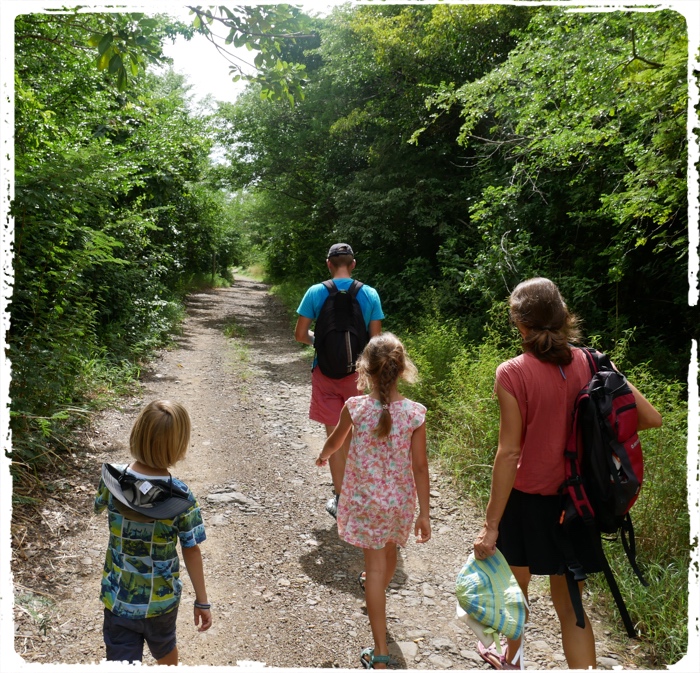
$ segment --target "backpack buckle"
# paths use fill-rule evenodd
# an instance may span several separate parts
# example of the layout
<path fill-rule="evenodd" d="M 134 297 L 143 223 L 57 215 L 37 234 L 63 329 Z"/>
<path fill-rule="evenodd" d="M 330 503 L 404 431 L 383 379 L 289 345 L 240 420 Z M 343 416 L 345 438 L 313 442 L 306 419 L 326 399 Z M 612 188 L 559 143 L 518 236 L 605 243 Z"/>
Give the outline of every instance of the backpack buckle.
<path fill-rule="evenodd" d="M 577 562 L 572 562 L 567 566 L 569 571 L 573 577 L 574 581 L 578 582 L 583 581 L 587 579 L 587 575 L 583 570 L 583 566 Z"/>

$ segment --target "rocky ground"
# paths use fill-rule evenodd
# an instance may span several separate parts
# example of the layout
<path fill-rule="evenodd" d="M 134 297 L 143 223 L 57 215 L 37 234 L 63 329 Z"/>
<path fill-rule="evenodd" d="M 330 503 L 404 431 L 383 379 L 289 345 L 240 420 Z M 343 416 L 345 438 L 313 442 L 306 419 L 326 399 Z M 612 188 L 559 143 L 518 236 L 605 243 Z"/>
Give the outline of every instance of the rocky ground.
<path fill-rule="evenodd" d="M 324 439 L 322 428 L 307 418 L 310 389 L 309 351 L 294 342 L 288 316 L 263 284 L 239 276 L 233 287 L 191 295 L 186 322 L 175 348 L 161 352 L 143 373 L 141 393 L 95 418 L 86 436 L 84 449 L 51 485 L 53 492 L 35 523 L 16 517 L 13 526 L 13 569 L 15 584 L 15 651 L 27 662 L 89 664 L 103 659 L 99 589 L 106 538 L 106 516 L 92 515 L 92 500 L 102 462 L 127 462 L 129 430 L 143 403 L 160 398 L 178 399 L 188 408 L 194 426 L 187 458 L 173 471 L 191 486 L 202 504 L 208 538 L 202 545 L 209 597 L 213 605 L 213 627 L 200 635 L 192 625 L 192 593 L 187 574 L 177 629 L 182 665 L 232 666 L 254 662 L 272 667 L 359 668 L 359 651 L 373 642 L 357 577 L 362 569 L 361 551 L 339 540 L 334 520 L 323 509 L 332 489 L 329 472 L 313 465 Z M 395 669 L 489 669 L 476 652 L 476 637 L 455 620 L 454 578 L 469 554 L 481 517 L 432 461 L 431 470 L 433 540 L 424 546 L 411 543 L 400 552 L 399 568 L 388 593 L 388 624 Z M 531 620 L 526 632 L 525 667 L 534 670 L 566 668 L 545 581 L 533 584 Z M 588 603 L 598 642 L 599 668 L 644 668 L 642 651 L 625 639 L 618 639 Z"/>

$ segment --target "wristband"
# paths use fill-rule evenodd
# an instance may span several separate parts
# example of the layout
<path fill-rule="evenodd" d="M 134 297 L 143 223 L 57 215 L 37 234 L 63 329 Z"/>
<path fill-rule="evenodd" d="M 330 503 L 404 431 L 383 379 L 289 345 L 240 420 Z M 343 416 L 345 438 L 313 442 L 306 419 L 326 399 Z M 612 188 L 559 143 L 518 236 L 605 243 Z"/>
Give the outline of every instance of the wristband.
<path fill-rule="evenodd" d="M 211 608 L 211 604 L 209 603 L 201 603 L 197 601 L 194 602 L 194 607 L 200 609 L 206 610 L 210 610 Z"/>

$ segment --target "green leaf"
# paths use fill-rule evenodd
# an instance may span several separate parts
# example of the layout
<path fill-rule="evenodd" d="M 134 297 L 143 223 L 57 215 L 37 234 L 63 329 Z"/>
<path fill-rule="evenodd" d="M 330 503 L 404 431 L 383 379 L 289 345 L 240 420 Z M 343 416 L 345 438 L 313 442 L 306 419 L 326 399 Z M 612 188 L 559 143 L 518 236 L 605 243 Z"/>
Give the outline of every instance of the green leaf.
<path fill-rule="evenodd" d="M 103 54 L 97 58 L 97 65 L 99 71 L 103 70 L 108 67 L 110 60 L 109 54 Z"/>
<path fill-rule="evenodd" d="M 123 68 L 123 64 L 121 56 L 118 54 L 114 54 L 111 58 L 109 62 L 109 73 L 112 74 Z"/>
<path fill-rule="evenodd" d="M 113 33 L 106 33 L 102 38 L 99 43 L 98 48 L 98 52 L 100 55 L 104 54 L 107 50 L 112 44 L 113 40 Z"/>

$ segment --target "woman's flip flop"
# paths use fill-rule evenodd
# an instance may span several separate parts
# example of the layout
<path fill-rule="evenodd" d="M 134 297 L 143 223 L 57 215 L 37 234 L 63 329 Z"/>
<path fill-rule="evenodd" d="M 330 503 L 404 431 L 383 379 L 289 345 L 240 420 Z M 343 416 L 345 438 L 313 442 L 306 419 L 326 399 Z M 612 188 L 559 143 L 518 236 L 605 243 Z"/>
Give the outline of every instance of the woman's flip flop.
<path fill-rule="evenodd" d="M 502 647 L 502 654 L 499 654 L 496 649 L 495 643 L 486 648 L 480 641 L 477 644 L 477 650 L 482 659 L 497 670 L 520 670 L 520 667 L 506 661 L 508 651 L 507 644 Z"/>

